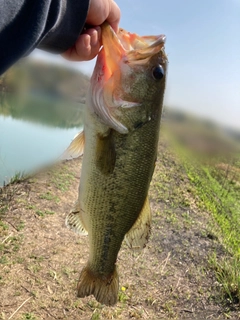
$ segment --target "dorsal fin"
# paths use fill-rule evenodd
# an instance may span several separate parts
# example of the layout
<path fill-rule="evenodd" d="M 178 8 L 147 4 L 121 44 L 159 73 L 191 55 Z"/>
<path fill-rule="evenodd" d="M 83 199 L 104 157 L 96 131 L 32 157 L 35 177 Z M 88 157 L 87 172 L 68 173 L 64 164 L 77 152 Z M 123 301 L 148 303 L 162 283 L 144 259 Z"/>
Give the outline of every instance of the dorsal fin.
<path fill-rule="evenodd" d="M 74 138 L 74 139 L 69 146 L 64 152 L 61 157 L 61 160 L 67 160 L 75 158 L 77 158 L 83 155 L 85 140 L 85 138 L 84 131 L 80 131 Z"/>
<path fill-rule="evenodd" d="M 127 244 L 131 249 L 136 250 L 140 250 L 145 247 L 147 243 L 150 236 L 151 230 L 151 211 L 148 197 L 147 197 L 144 204 L 139 216 L 135 223 L 125 236 L 125 240 Z"/>

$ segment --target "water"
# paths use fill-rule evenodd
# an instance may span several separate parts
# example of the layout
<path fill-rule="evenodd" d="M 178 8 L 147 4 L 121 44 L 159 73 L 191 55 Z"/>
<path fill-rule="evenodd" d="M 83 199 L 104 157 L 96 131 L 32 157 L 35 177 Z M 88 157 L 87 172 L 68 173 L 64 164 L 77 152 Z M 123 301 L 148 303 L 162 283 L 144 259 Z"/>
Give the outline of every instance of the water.
<path fill-rule="evenodd" d="M 43 166 L 56 161 L 82 127 L 82 117 L 83 105 L 74 102 L 64 101 L 54 98 L 45 98 L 36 96 L 18 97 L 12 95 L 0 94 L 0 186 L 9 181 L 17 172 L 23 172 L 28 173 Z"/>

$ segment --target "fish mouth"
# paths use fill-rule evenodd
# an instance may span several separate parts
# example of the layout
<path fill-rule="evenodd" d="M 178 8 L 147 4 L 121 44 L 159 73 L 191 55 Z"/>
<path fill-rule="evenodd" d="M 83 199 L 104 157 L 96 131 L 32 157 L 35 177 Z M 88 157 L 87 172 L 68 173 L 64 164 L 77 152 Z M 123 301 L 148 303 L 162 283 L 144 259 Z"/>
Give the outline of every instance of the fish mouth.
<path fill-rule="evenodd" d="M 108 23 L 104 22 L 101 27 L 102 31 L 102 48 L 98 55 L 97 62 L 91 80 L 91 90 L 88 96 L 91 111 L 96 114 L 103 124 L 115 130 L 121 134 L 128 134 L 129 128 L 122 121 L 122 116 L 120 108 L 131 108 L 142 104 L 138 101 L 129 101 L 129 98 L 125 100 L 121 92 L 125 78 L 131 77 L 131 73 L 135 74 L 135 64 L 144 73 L 150 59 L 156 57 L 159 63 L 167 61 L 167 58 L 164 52 L 165 35 L 153 36 L 139 36 L 121 29 L 116 33 Z"/>
<path fill-rule="evenodd" d="M 119 29 L 118 33 L 116 33 L 109 24 L 108 22 L 104 22 L 101 27 L 102 31 L 102 41 L 105 54 L 105 60 L 109 70 L 111 74 L 119 68 L 119 63 L 122 61 L 126 63 L 133 64 L 144 64 L 148 62 L 151 57 L 161 52 L 163 52 L 164 57 L 166 57 L 163 51 L 166 39 L 166 35 L 150 36 L 140 36 L 136 34 L 128 32 L 123 29 Z"/>

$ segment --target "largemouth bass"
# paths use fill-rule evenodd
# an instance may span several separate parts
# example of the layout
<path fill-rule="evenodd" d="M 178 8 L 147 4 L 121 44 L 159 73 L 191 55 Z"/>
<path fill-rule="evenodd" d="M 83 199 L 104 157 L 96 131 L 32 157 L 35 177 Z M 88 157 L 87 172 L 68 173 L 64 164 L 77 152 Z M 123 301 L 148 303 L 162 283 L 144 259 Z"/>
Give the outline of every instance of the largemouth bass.
<path fill-rule="evenodd" d="M 167 64 L 167 58 L 164 52 L 165 35 L 143 37 L 127 32 L 122 29 L 116 34 L 108 24 L 104 23 L 102 27 L 102 37 L 103 47 L 100 51 L 92 77 L 86 105 L 84 125 L 84 132 L 79 134 L 73 141 L 67 151 L 74 156 L 81 154 L 84 146 L 84 151 L 78 199 L 74 208 L 67 217 L 66 222 L 67 226 L 81 234 L 88 234 L 90 245 L 90 250 L 88 262 L 82 270 L 78 284 L 78 296 L 83 297 L 93 294 L 98 302 L 108 305 L 113 305 L 117 302 L 119 283 L 116 261 L 124 237 L 128 245 L 134 249 L 140 249 L 144 247 L 150 235 L 151 214 L 148 197 L 148 191 L 154 169 L 157 153 L 161 113 L 164 93 Z"/>

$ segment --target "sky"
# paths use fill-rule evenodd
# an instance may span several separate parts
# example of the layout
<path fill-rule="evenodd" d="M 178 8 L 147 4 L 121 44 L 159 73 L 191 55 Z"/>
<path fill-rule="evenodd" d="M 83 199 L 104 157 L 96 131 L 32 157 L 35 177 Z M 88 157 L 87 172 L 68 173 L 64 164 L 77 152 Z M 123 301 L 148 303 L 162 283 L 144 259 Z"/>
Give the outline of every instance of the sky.
<path fill-rule="evenodd" d="M 121 10 L 121 18 L 120 27 L 140 35 L 150 35 L 165 34 L 167 38 L 165 49 L 169 60 L 167 86 L 164 105 L 184 110 L 202 117 L 210 119 L 227 126 L 240 129 L 240 0 L 146 0 L 116 0 Z M 95 62 L 65 62 L 63 58 L 35 50 L 30 56 L 49 60 L 78 69 L 91 76 Z"/>

